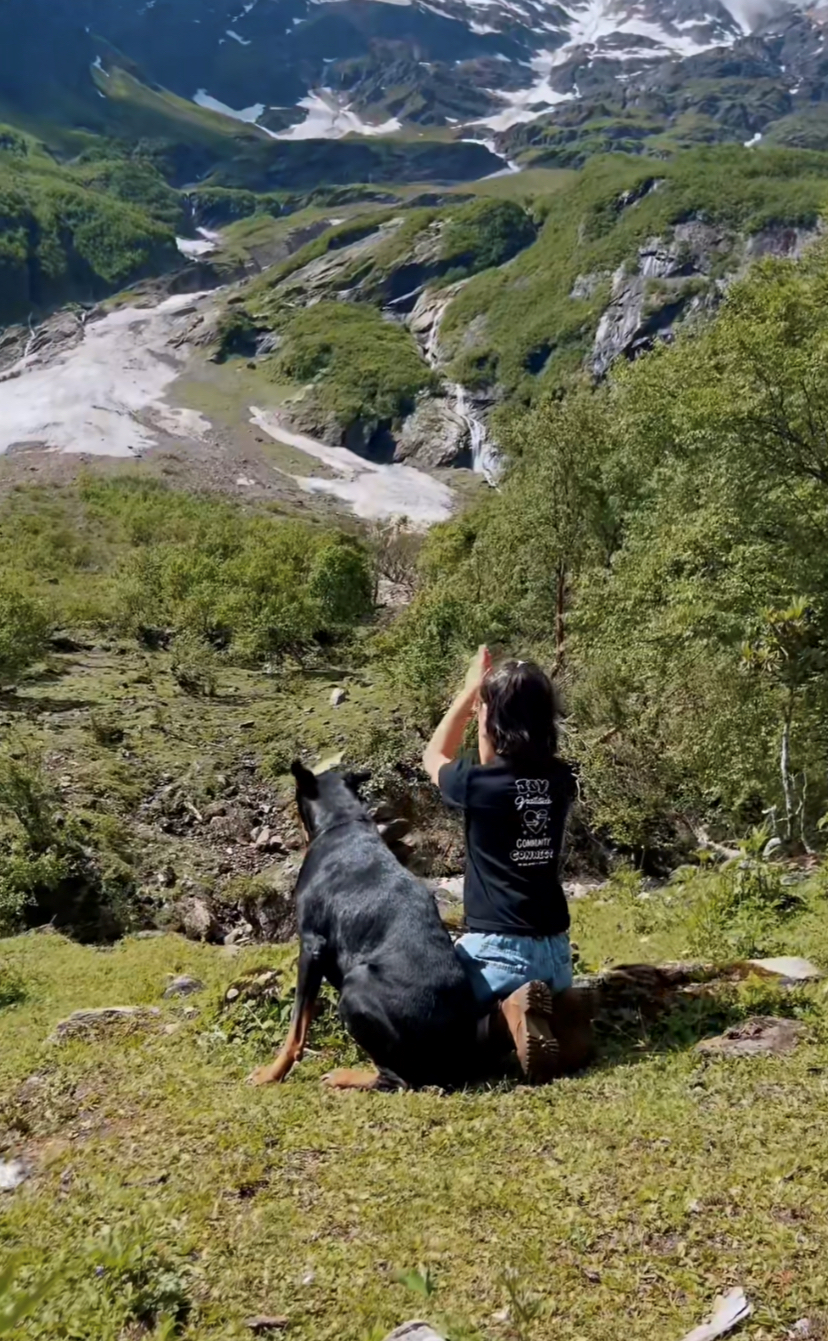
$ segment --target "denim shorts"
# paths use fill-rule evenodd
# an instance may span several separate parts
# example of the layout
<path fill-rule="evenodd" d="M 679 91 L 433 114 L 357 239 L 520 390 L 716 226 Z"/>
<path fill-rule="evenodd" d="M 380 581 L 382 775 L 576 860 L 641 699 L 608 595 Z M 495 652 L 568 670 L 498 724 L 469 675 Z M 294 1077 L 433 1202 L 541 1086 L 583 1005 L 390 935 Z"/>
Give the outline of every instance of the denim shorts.
<path fill-rule="evenodd" d="M 455 949 L 470 979 L 479 1006 L 484 1010 L 530 981 L 545 981 L 555 993 L 573 985 L 571 946 L 568 932 L 544 938 L 488 933 L 466 933 L 456 944 Z"/>

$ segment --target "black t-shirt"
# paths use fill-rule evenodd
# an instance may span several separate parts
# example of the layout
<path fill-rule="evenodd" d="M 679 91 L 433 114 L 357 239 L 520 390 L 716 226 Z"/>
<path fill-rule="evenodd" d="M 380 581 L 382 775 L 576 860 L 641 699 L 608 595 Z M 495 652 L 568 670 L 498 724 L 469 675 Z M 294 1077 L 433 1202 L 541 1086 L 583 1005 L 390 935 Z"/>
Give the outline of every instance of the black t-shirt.
<path fill-rule="evenodd" d="M 568 764 L 555 759 L 540 773 L 500 759 L 486 766 L 462 758 L 441 767 L 439 778 L 440 793 L 449 805 L 465 812 L 467 849 L 464 900 L 467 925 L 470 931 L 517 935 L 550 936 L 567 931 L 571 922 L 558 871 L 567 815 L 575 793 L 574 775 Z"/>

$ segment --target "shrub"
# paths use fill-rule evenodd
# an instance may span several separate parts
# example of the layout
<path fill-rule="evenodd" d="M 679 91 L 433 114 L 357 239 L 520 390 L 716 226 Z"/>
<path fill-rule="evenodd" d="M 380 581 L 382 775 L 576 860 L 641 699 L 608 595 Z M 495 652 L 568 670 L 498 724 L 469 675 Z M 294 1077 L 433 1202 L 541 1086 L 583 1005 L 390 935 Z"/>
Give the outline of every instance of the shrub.
<path fill-rule="evenodd" d="M 312 561 L 308 581 L 309 595 L 317 601 L 325 624 L 331 626 L 356 624 L 371 612 L 373 601 L 371 570 L 366 549 L 347 537 L 334 537 L 319 548 Z"/>
<path fill-rule="evenodd" d="M 52 922 L 83 940 L 114 939 L 131 924 L 134 881 L 119 826 L 110 819 L 77 812 L 68 814 L 57 808 L 57 800 L 35 760 L 0 754 L 0 934 L 12 933 L 27 923 Z"/>
<path fill-rule="evenodd" d="M 25 982 L 21 975 L 10 966 L 0 963 L 0 1010 L 22 1002 L 26 996 L 26 987 Z"/>
<path fill-rule="evenodd" d="M 0 684 L 16 680 L 23 671 L 43 654 L 49 623 L 45 610 L 40 603 L 14 588 L 0 589 Z"/>
<path fill-rule="evenodd" d="M 690 899 L 688 919 L 689 949 L 692 954 L 711 960 L 750 958 L 774 953 L 779 947 L 781 923 L 800 906 L 800 899 L 783 883 L 781 867 L 747 852 L 740 859 L 729 861 L 714 873 L 701 868 L 680 882 L 679 892 Z"/>
<path fill-rule="evenodd" d="M 215 651 L 202 639 L 194 634 L 186 632 L 177 636 L 173 644 L 171 666 L 171 672 L 178 685 L 186 694 L 196 697 L 213 697 L 217 690 L 217 659 Z"/>

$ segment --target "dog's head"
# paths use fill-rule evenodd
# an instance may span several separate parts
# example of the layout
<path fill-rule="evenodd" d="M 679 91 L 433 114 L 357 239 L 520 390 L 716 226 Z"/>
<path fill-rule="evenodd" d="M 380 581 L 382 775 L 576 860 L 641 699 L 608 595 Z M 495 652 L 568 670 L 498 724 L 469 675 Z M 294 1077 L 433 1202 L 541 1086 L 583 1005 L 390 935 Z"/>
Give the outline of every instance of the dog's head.
<path fill-rule="evenodd" d="M 296 783 L 296 800 L 302 825 L 309 842 L 318 832 L 331 825 L 367 814 L 360 795 L 360 787 L 370 780 L 371 772 L 349 772 L 344 774 L 332 769 L 316 775 L 297 759 L 290 767 Z"/>

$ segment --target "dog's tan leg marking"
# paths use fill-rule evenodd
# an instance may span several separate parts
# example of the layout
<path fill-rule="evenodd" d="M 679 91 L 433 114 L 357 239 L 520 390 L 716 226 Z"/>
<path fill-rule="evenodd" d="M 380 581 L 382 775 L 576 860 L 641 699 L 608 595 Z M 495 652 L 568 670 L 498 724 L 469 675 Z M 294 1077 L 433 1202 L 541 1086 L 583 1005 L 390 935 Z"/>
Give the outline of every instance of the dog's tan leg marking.
<path fill-rule="evenodd" d="M 306 1046 L 308 1033 L 315 1011 L 315 1000 L 307 1004 L 292 1022 L 287 1038 L 280 1052 L 273 1063 L 257 1068 L 250 1077 L 250 1083 L 255 1086 L 279 1083 L 285 1080 L 293 1067 L 302 1057 Z"/>
<path fill-rule="evenodd" d="M 367 1091 L 377 1088 L 379 1081 L 379 1076 L 376 1072 L 347 1069 L 339 1069 L 325 1075 L 322 1082 L 329 1088 L 339 1090 L 360 1090 Z"/>

